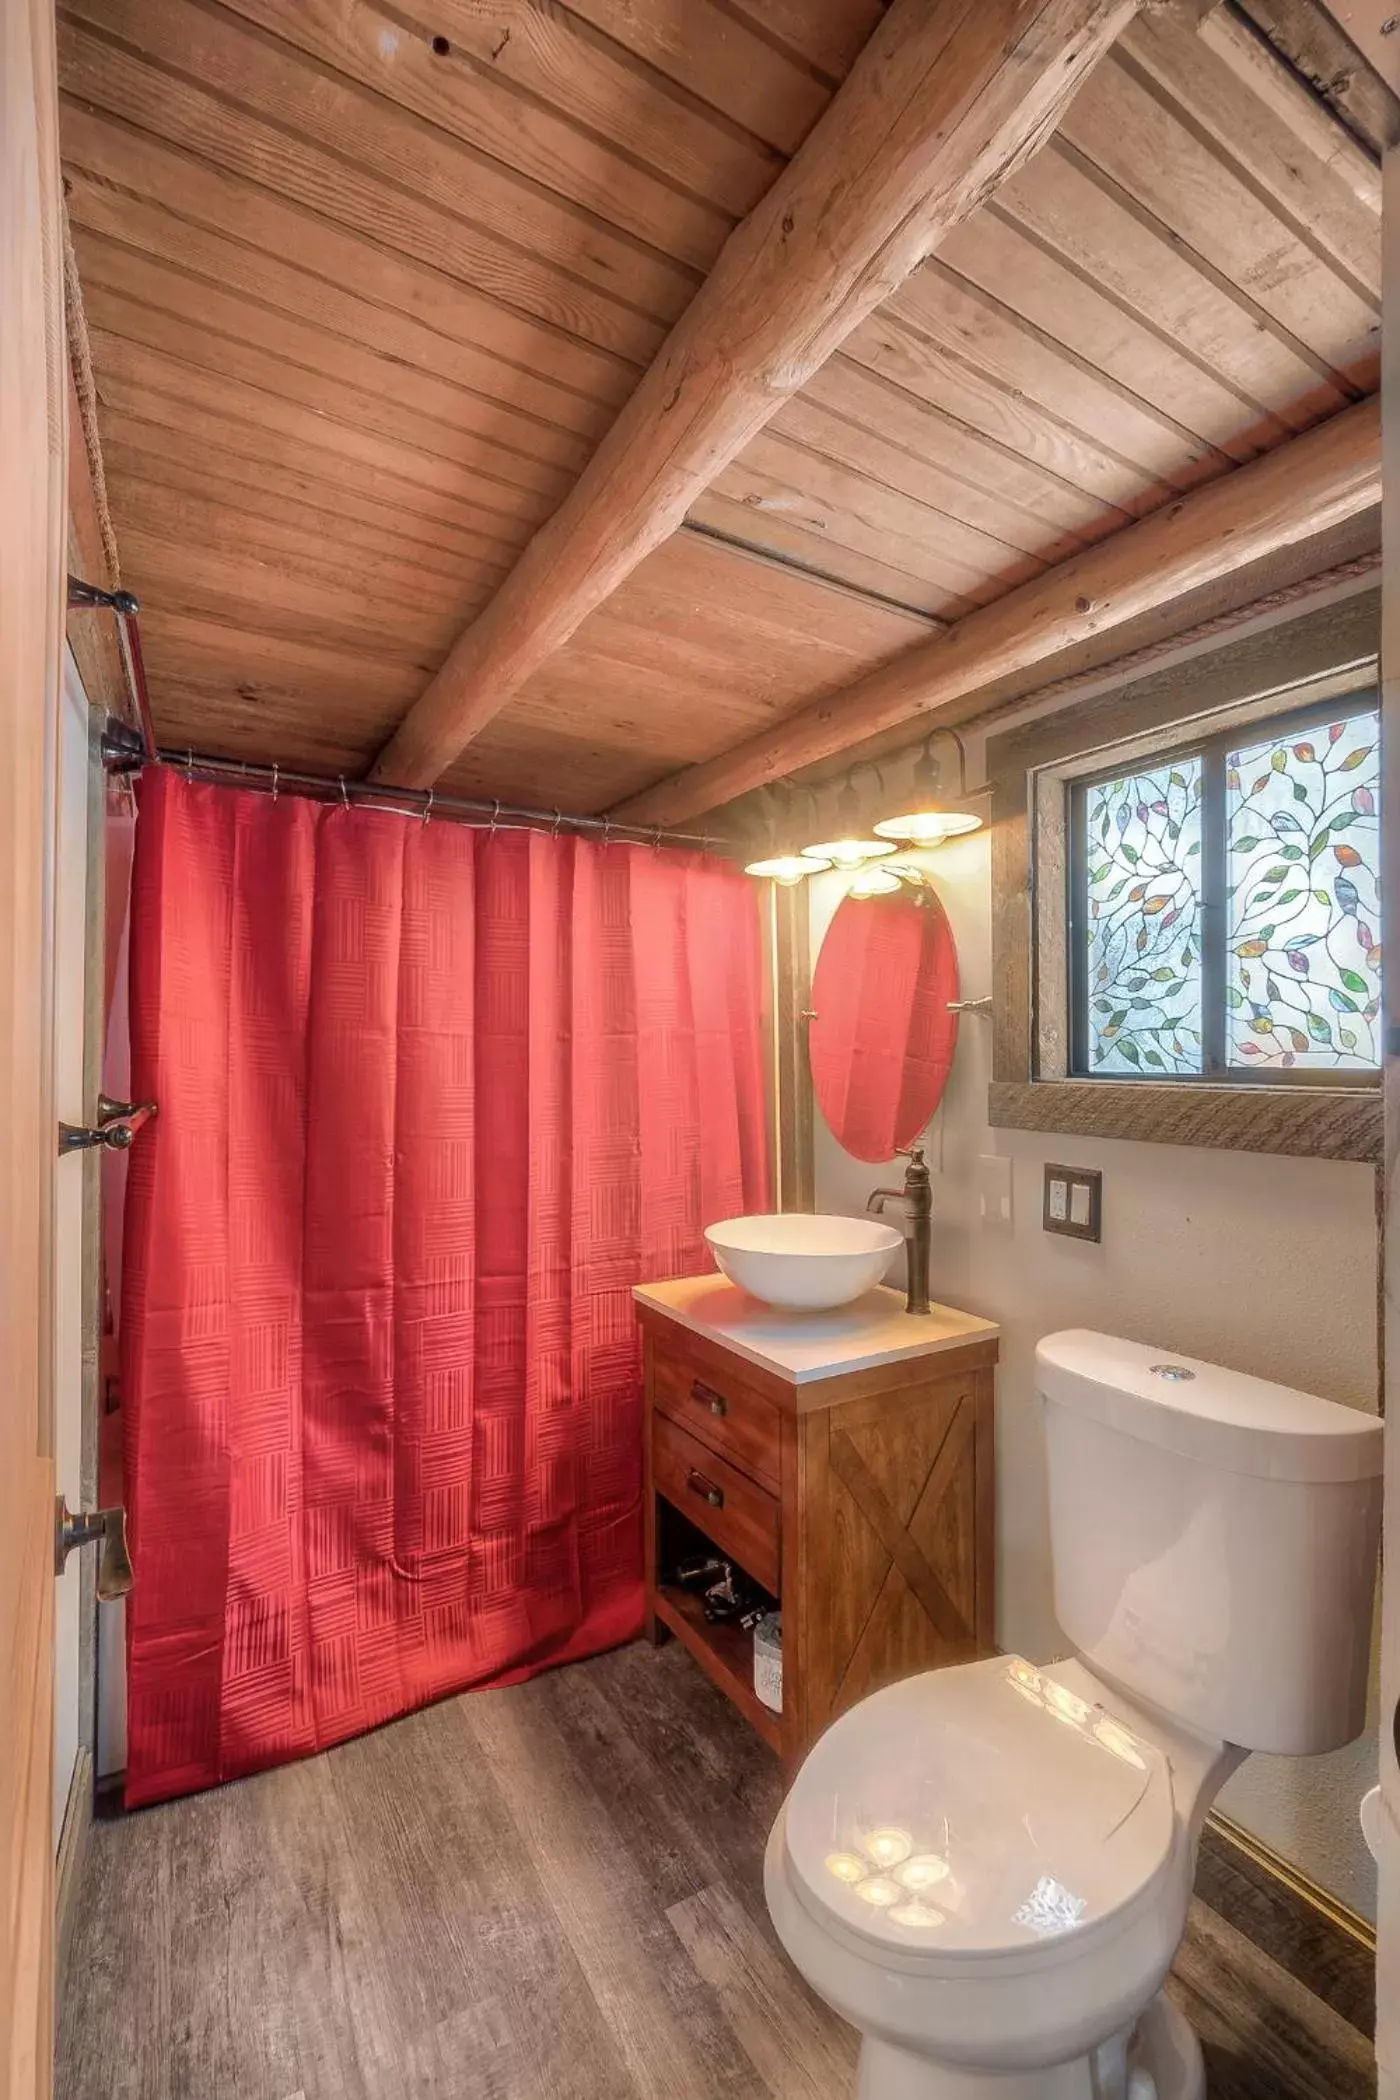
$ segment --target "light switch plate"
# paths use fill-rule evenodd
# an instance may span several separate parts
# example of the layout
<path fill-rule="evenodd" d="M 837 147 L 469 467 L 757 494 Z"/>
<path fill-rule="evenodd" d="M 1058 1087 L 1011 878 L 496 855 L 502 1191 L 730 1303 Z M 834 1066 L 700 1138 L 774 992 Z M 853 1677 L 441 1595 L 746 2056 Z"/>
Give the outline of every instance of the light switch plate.
<path fill-rule="evenodd" d="M 1101 1241 L 1102 1171 L 1080 1169 L 1048 1163 L 1045 1168 L 1043 1226 L 1046 1231 L 1095 1242 Z"/>

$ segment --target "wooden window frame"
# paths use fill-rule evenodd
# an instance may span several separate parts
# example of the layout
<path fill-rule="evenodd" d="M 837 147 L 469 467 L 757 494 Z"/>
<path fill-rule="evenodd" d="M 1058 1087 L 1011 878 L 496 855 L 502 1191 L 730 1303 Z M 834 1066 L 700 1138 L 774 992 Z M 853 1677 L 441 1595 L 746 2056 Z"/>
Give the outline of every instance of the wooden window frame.
<path fill-rule="evenodd" d="M 1187 664 L 1177 664 L 989 740 L 986 771 L 992 784 L 993 1076 L 988 1096 L 992 1127 L 1372 1162 L 1381 1158 L 1382 1110 L 1379 1080 L 1332 1082 L 1329 1074 L 1303 1081 L 1114 1079 L 1071 1076 L 1069 1029 L 1069 789 L 1071 781 L 1239 729 L 1248 729 L 1378 683 L 1378 594 L 1372 588 L 1256 631 Z"/>

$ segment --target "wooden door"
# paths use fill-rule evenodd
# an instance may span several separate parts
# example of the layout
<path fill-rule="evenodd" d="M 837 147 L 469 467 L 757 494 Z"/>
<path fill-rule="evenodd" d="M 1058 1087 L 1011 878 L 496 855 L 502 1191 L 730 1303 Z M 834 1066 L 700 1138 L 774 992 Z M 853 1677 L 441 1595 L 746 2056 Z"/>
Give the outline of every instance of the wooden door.
<path fill-rule="evenodd" d="M 52 1679 L 53 1547 L 51 1202 L 56 1140 L 50 1085 L 54 768 L 62 628 L 65 434 L 62 285 L 52 7 L 43 0 L 0 0 L 0 2100 L 31 2100 L 52 2090 Z"/>

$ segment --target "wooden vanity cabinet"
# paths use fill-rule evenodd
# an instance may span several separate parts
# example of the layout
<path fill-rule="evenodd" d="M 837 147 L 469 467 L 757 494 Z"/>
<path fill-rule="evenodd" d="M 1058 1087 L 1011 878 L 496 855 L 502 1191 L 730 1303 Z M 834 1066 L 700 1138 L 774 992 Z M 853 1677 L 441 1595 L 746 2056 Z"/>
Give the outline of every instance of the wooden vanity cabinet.
<path fill-rule="evenodd" d="M 715 1279 L 692 1279 L 638 1293 L 645 1356 L 646 1410 L 645 1537 L 647 1629 L 653 1639 L 678 1636 L 792 1770 L 830 1720 L 870 1691 L 926 1668 L 983 1657 L 994 1651 L 995 1327 L 954 1313 L 941 1316 L 958 1327 L 921 1353 L 823 1375 L 792 1376 L 682 1322 L 646 1299 L 715 1285 Z M 733 1625 L 709 1626 L 699 1598 L 665 1579 L 666 1505 L 681 1512 L 695 1530 L 781 1601 L 784 1637 L 783 1712 L 778 1716 L 759 1701 L 753 1689 L 752 1635 Z M 901 1299 L 885 1293 L 904 1321 Z"/>

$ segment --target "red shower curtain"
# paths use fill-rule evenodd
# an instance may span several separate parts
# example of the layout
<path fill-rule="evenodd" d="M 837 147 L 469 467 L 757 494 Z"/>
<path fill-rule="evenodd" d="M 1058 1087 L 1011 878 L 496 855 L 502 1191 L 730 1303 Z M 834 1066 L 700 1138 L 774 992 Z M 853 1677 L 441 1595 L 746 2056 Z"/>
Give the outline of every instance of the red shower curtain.
<path fill-rule="evenodd" d="M 319 1749 L 445 1693 L 525 1675 L 630 1637 L 640 1625 L 640 1390 L 630 1285 L 707 1266 L 702 1224 L 768 1203 L 759 937 L 752 885 L 709 858 L 458 825 L 196 785 L 163 770 L 143 779 L 132 907 L 133 1088 L 161 1109 L 131 1153 L 124 1308 L 124 1437 L 136 1581 L 129 1603 L 129 1804 L 177 1794 Z"/>

